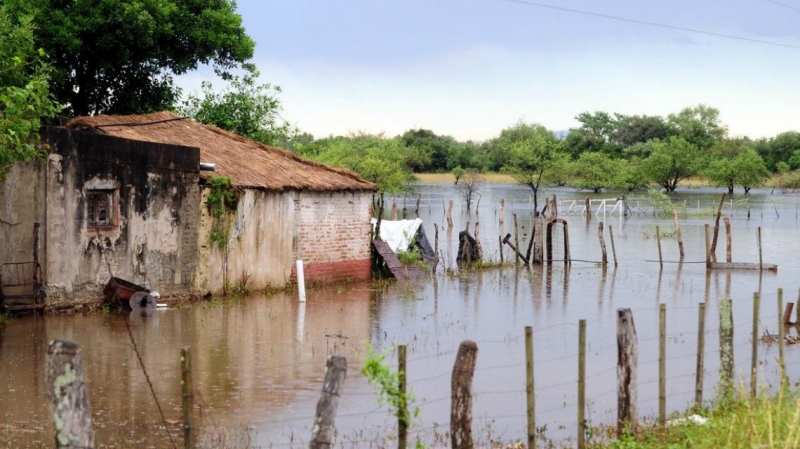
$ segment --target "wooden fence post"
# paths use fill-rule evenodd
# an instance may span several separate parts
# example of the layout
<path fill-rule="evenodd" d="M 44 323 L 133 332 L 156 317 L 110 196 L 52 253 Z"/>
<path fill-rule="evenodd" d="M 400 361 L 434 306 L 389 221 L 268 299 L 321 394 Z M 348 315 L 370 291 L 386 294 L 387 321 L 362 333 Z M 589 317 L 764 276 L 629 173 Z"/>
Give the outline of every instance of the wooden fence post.
<path fill-rule="evenodd" d="M 635 431 L 638 419 L 637 412 L 637 378 L 638 356 L 638 343 L 633 316 L 630 308 L 622 308 L 617 310 L 617 341 L 618 351 L 617 374 L 618 387 L 617 426 L 617 436 L 621 438 L 626 428 Z"/>
<path fill-rule="evenodd" d="M 617 267 L 618 264 L 617 259 L 613 234 L 612 226 L 610 224 L 608 227 L 610 239 L 611 246 L 612 250 L 612 254 L 614 262 L 614 266 Z"/>
<path fill-rule="evenodd" d="M 659 307 L 659 422 L 662 426 L 666 421 L 666 304 L 662 303 Z"/>
<path fill-rule="evenodd" d="M 526 369 L 526 385 L 527 405 L 528 449 L 533 449 L 536 447 L 535 438 L 536 429 L 535 428 L 535 405 L 534 382 L 534 365 L 533 342 L 533 334 L 531 326 L 525 326 Z"/>
<path fill-rule="evenodd" d="M 661 245 L 660 232 L 659 227 L 657 224 L 655 227 L 656 233 L 656 237 L 658 249 L 659 263 L 662 268 L 663 268 L 662 248 Z"/>
<path fill-rule="evenodd" d="M 758 292 L 753 293 L 753 314 L 752 337 L 751 368 L 751 380 L 750 387 L 751 397 L 755 398 L 757 393 L 757 374 L 758 352 L 758 328 L 760 305 L 760 296 Z"/>
<path fill-rule="evenodd" d="M 757 227 L 757 240 L 759 255 L 759 269 L 763 271 L 763 259 L 762 244 L 761 231 L 761 227 Z"/>
<path fill-rule="evenodd" d="M 598 233 L 599 239 L 602 255 L 602 263 L 604 266 L 608 264 L 607 256 L 607 252 L 603 233 L 604 225 L 602 221 L 600 221 L 598 227 Z"/>
<path fill-rule="evenodd" d="M 717 262 L 716 255 L 716 247 L 718 239 L 719 227 L 719 222 L 721 215 L 722 208 L 724 204 L 724 200 L 726 195 L 724 192 L 721 197 L 715 218 L 715 223 L 714 228 L 713 237 L 710 249 L 710 257 L 713 262 Z"/>
<path fill-rule="evenodd" d="M 586 320 L 582 318 L 579 322 L 579 342 L 578 365 L 578 408 L 577 412 L 578 420 L 578 428 L 577 443 L 578 449 L 585 449 L 586 426 L 585 411 L 585 367 L 586 345 Z"/>
<path fill-rule="evenodd" d="M 407 350 L 406 345 L 398 345 L 398 361 L 399 383 L 399 388 L 398 433 L 398 449 L 406 449 L 407 445 L 407 437 L 409 420 L 409 416 L 407 402 L 407 385 L 406 356 Z"/>
<path fill-rule="evenodd" d="M 704 224 L 705 239 L 706 267 L 707 269 L 711 267 L 711 263 L 710 240 L 710 229 L 708 224 Z"/>
<path fill-rule="evenodd" d="M 192 422 L 193 402 L 193 389 L 190 346 L 184 346 L 181 350 L 181 369 L 182 375 L 181 379 L 182 401 L 184 440 L 184 448 L 189 449 L 194 448 L 194 435 Z"/>
<path fill-rule="evenodd" d="M 478 349 L 477 345 L 474 341 L 466 340 L 460 344 L 453 369 L 451 383 L 451 421 L 450 425 L 451 435 L 451 448 L 456 449 L 470 449 L 474 447 L 472 435 L 472 400 L 471 389 Z"/>
<path fill-rule="evenodd" d="M 587 197 L 585 201 L 586 214 L 587 220 L 591 220 L 592 216 L 590 198 Z"/>
<path fill-rule="evenodd" d="M 322 390 L 322 394 L 317 404 L 316 415 L 312 429 L 312 437 L 309 449 L 327 449 L 332 447 L 333 439 L 335 415 L 337 411 L 341 388 L 346 378 L 347 364 L 345 356 L 333 355 L 328 358 L 326 365 L 326 370 Z"/>
<path fill-rule="evenodd" d="M 704 347 L 705 325 L 705 319 L 706 303 L 704 302 L 699 304 L 698 325 L 698 339 L 696 365 L 695 407 L 699 408 L 702 406 L 703 392 L 704 368 Z"/>
<path fill-rule="evenodd" d="M 722 298 L 719 303 L 720 329 L 719 328 L 720 346 L 720 385 L 724 395 L 730 394 L 733 382 L 734 362 L 733 339 L 734 332 L 732 310 L 732 300 L 729 298 Z"/>
<path fill-rule="evenodd" d="M 779 339 L 778 343 L 779 351 L 779 361 L 781 376 L 781 389 L 789 382 L 785 372 L 785 361 L 784 354 L 785 340 L 783 320 L 781 315 L 783 310 L 783 289 L 779 288 L 777 293 L 778 321 L 778 335 Z"/>
<path fill-rule="evenodd" d="M 517 217 L 516 213 L 513 214 L 514 234 L 514 242 L 515 246 L 517 249 L 516 251 L 521 252 L 519 249 L 520 248 L 519 243 Z M 515 258 L 515 263 L 519 265 L 519 258 Z"/>
<path fill-rule="evenodd" d="M 730 264 L 732 261 L 732 243 L 731 226 L 729 217 L 724 217 L 723 220 L 725 225 L 726 231 L 726 262 Z"/>
<path fill-rule="evenodd" d="M 50 407 L 56 430 L 56 448 L 94 448 L 94 433 L 89 401 L 85 386 L 85 381 L 82 366 L 80 345 L 71 341 L 61 340 L 53 340 L 49 346 L 46 359 L 46 381 L 48 396 L 50 400 Z"/>
<path fill-rule="evenodd" d="M 452 214 L 453 202 L 452 200 L 449 200 L 446 214 L 446 218 L 448 226 L 448 229 L 451 229 L 453 226 Z"/>
<path fill-rule="evenodd" d="M 676 235 L 679 249 L 680 259 L 681 263 L 683 261 L 685 256 L 683 243 L 678 213 L 676 209 L 673 209 L 675 228 L 676 226 Z"/>

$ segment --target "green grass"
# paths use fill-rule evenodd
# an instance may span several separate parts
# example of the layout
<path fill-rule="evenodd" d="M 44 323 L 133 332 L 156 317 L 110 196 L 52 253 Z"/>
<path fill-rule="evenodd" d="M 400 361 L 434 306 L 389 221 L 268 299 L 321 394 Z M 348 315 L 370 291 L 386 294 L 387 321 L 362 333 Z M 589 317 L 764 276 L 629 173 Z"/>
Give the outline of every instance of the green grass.
<path fill-rule="evenodd" d="M 796 392 L 773 395 L 762 394 L 755 398 L 750 398 L 746 392 L 740 391 L 731 399 L 720 401 L 712 409 L 699 413 L 709 420 L 706 424 L 687 423 L 664 427 L 653 424 L 643 426 L 635 435 L 628 433 L 621 438 L 593 443 L 589 446 L 594 449 L 687 449 L 738 448 L 800 448 L 800 395 Z M 612 433 L 614 429 L 606 429 L 608 433 Z"/>

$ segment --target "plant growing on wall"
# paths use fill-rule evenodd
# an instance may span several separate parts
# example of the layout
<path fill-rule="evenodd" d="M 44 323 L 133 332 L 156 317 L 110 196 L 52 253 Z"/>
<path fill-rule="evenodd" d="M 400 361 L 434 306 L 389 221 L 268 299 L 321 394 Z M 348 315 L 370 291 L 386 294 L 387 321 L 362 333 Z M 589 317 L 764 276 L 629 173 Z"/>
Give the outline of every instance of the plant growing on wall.
<path fill-rule="evenodd" d="M 210 192 L 207 198 L 206 202 L 209 212 L 213 218 L 214 222 L 210 235 L 211 241 L 218 244 L 219 249 L 224 249 L 227 243 L 229 236 L 229 226 L 225 218 L 227 213 L 235 211 L 237 206 L 239 197 L 232 184 L 231 177 L 213 177 L 209 179 Z"/>

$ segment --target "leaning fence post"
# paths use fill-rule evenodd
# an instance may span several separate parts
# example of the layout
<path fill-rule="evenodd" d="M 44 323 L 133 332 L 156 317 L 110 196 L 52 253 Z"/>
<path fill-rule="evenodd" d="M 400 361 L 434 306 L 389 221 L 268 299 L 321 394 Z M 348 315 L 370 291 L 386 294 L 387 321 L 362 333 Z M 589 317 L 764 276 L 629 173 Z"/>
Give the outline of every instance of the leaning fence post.
<path fill-rule="evenodd" d="M 406 357 L 406 345 L 398 345 L 398 352 L 399 393 L 398 428 L 398 449 L 406 449 L 407 445 L 407 436 L 409 416 L 407 404 Z"/>
<path fill-rule="evenodd" d="M 472 436 L 472 400 L 471 389 L 478 348 L 474 341 L 466 340 L 460 344 L 452 374 L 451 385 L 451 421 L 450 425 L 451 437 L 451 445 L 453 449 L 468 448 L 473 448 L 474 444 Z"/>
<path fill-rule="evenodd" d="M 578 449 L 585 449 L 586 424 L 585 415 L 585 366 L 586 344 L 586 320 L 582 318 L 579 322 L 579 342 L 578 365 L 578 408 L 577 412 L 578 418 Z"/>
<path fill-rule="evenodd" d="M 733 330 L 732 300 L 729 298 L 722 298 L 719 303 L 720 325 L 719 335 L 720 337 L 720 380 L 721 388 L 724 394 L 729 394 L 732 388 L 734 364 L 733 339 L 734 329 Z"/>
<path fill-rule="evenodd" d="M 617 262 L 617 258 L 615 248 L 613 233 L 612 227 L 610 224 L 608 227 L 613 258 L 614 262 L 614 266 L 617 267 L 618 263 Z"/>
<path fill-rule="evenodd" d="M 705 325 L 705 319 L 706 303 L 699 303 L 698 328 L 698 339 L 696 365 L 695 406 L 698 408 L 702 407 L 704 371 L 704 347 Z"/>
<path fill-rule="evenodd" d="M 189 449 L 194 448 L 194 435 L 192 423 L 193 399 L 193 389 L 190 346 L 184 346 L 181 350 L 181 369 L 182 375 L 181 379 L 182 401 L 184 440 L 184 448 Z"/>
<path fill-rule="evenodd" d="M 626 428 L 634 431 L 637 426 L 637 378 L 638 356 L 638 343 L 633 316 L 630 308 L 622 308 L 617 310 L 617 341 L 618 351 L 617 374 L 618 387 L 617 426 L 617 436 L 621 438 Z"/>
<path fill-rule="evenodd" d="M 750 389 L 751 397 L 755 398 L 757 393 L 757 374 L 758 352 L 758 327 L 760 303 L 760 296 L 758 292 L 753 293 L 753 314 L 752 337 L 751 369 L 751 378 Z"/>
<path fill-rule="evenodd" d="M 341 388 L 346 378 L 347 364 L 345 356 L 333 355 L 328 358 L 326 365 L 326 371 L 322 389 L 322 394 L 317 404 L 315 420 L 312 429 L 312 437 L 309 449 L 326 449 L 332 447 L 333 434 L 334 430 L 334 422 L 338 406 Z"/>
<path fill-rule="evenodd" d="M 94 448 L 94 433 L 89 401 L 85 386 L 84 374 L 82 369 L 81 350 L 80 345 L 71 341 L 61 340 L 53 340 L 49 346 L 46 359 L 46 384 L 56 431 L 56 448 Z"/>
<path fill-rule="evenodd" d="M 533 342 L 532 326 L 525 326 L 526 369 L 526 387 L 527 405 L 528 449 L 533 449 L 536 447 L 535 438 L 535 405 L 534 382 L 534 365 Z"/>
<path fill-rule="evenodd" d="M 659 307 L 659 423 L 663 425 L 666 420 L 666 304 L 662 303 Z"/>

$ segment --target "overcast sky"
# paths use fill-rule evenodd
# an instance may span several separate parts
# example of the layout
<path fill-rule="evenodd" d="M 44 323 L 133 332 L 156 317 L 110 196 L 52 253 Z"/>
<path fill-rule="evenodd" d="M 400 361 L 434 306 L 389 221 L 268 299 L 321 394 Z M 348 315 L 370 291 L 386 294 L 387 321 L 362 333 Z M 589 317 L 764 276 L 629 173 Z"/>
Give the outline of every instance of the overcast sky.
<path fill-rule="evenodd" d="M 664 115 L 701 103 L 718 108 L 732 135 L 769 137 L 783 131 L 800 129 L 800 0 L 543 0 L 531 3 L 493 0 L 237 0 L 247 33 L 256 41 L 255 61 L 262 73 L 261 80 L 281 86 L 285 119 L 318 138 L 358 131 L 396 135 L 412 128 L 425 128 L 463 140 L 486 140 L 520 120 L 539 123 L 557 131 L 577 126 L 574 117 L 583 111 L 603 111 L 630 114 Z M 537 3 L 787 45 L 770 45 L 545 8 Z M 179 78 L 179 84 L 192 91 L 209 72 L 204 70 Z"/>

